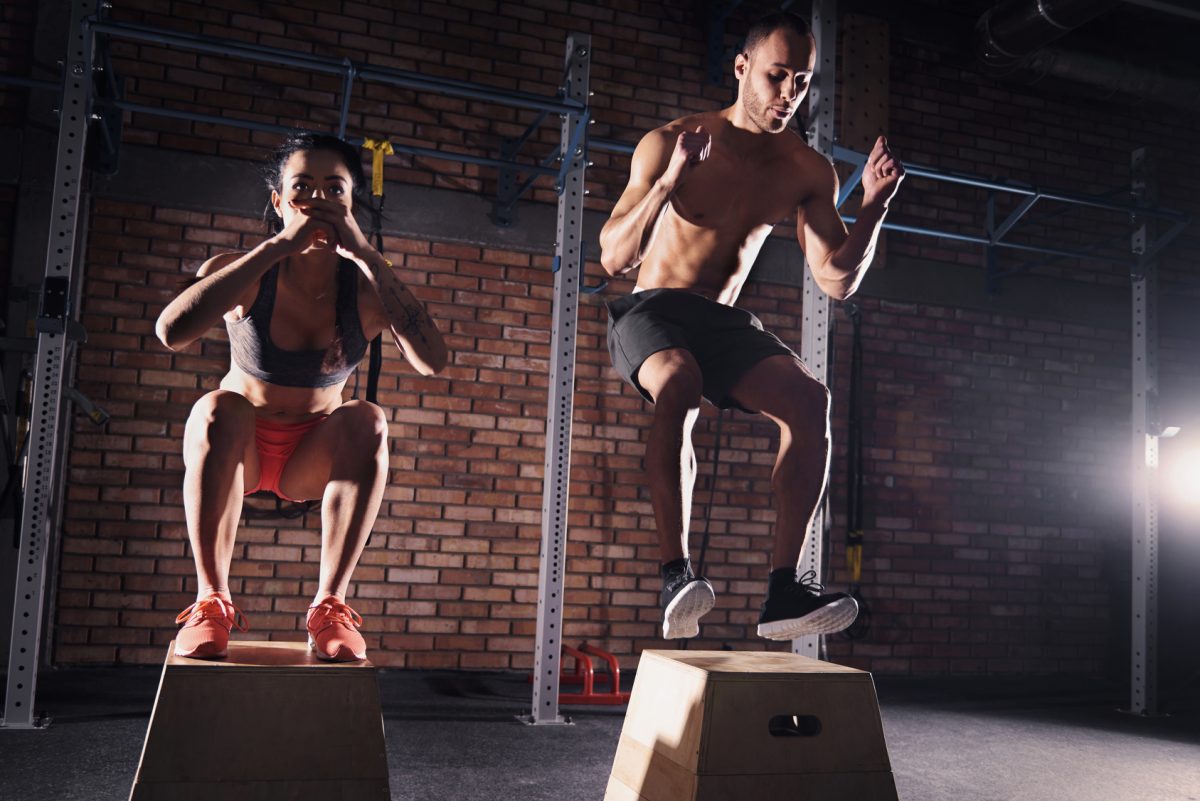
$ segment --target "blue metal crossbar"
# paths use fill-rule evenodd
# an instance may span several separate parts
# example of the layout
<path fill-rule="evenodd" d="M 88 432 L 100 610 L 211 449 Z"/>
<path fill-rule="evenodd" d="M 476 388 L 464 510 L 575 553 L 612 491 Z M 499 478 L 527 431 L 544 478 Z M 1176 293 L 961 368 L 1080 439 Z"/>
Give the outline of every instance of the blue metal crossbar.
<path fill-rule="evenodd" d="M 1075 205 L 1149 215 L 1175 220 L 1189 220 L 1185 213 L 1167 209 L 1142 207 L 1130 204 L 1116 203 L 1104 198 L 1045 190 L 1025 184 L 997 182 L 959 173 L 914 165 L 905 164 L 905 173 L 910 176 L 920 177 L 1000 192 L 1068 203 Z M 833 154 L 834 160 L 857 164 L 865 163 L 868 155 L 835 144 Z"/>
<path fill-rule="evenodd" d="M 0 84 L 7 84 L 30 88 L 46 90 L 61 90 L 61 80 L 57 81 L 41 80 L 20 76 L 4 74 L 0 74 Z"/>
<path fill-rule="evenodd" d="M 164 30 L 141 25 L 101 21 L 91 18 L 85 23 L 93 32 L 119 38 L 165 45 L 333 75 L 342 75 L 343 83 L 337 135 L 345 139 L 354 84 L 357 80 L 534 110 L 540 112 L 521 136 L 506 149 L 506 158 L 491 158 L 392 143 L 394 152 L 524 172 L 528 176 L 513 196 L 504 201 L 507 209 L 540 177 L 553 175 L 562 186 L 569 159 L 564 159 L 558 170 L 547 167 L 558 151 L 534 166 L 515 161 L 520 149 L 551 113 L 564 114 L 583 112 L 572 133 L 567 152 L 572 153 L 585 142 L 585 133 L 590 117 L 585 103 L 559 95 L 551 99 L 523 92 L 513 92 L 459 80 L 424 75 L 409 71 L 375 67 L 345 58 L 340 60 L 256 44 L 214 39 L 191 33 Z M 295 129 L 271 124 L 229 119 L 194 112 L 152 108 L 108 100 L 107 105 L 141 113 L 207 123 L 229 125 L 267 132 L 285 134 Z"/>
<path fill-rule="evenodd" d="M 1121 258 L 1099 256 L 1087 250 L 1075 250 L 1009 242 L 1002 239 L 1039 200 L 1057 201 L 1072 205 L 1104 209 L 1165 219 L 1173 223 L 1171 228 L 1147 249 L 1150 254 L 1158 254 L 1190 224 L 1192 218 L 1179 211 L 1117 203 L 1102 197 L 1094 197 L 1040 189 L 1029 185 L 992 181 L 958 173 L 905 164 L 905 171 L 907 175 L 1023 196 L 1017 208 L 987 237 L 896 223 L 885 222 L 882 227 L 887 230 L 1062 257 L 1082 258 L 1124 265 L 1131 264 L 1132 256 Z M 838 203 L 839 209 L 861 181 L 861 177 L 868 155 L 834 144 L 833 159 L 855 165 L 856 169 L 840 189 Z M 589 147 L 596 151 L 631 154 L 636 146 L 614 140 L 595 138 L 589 140 Z M 854 222 L 854 216 L 844 216 L 847 222 Z"/>
<path fill-rule="evenodd" d="M 547 112 L 564 114 L 584 108 L 583 104 L 560 98 L 547 98 L 529 93 L 508 91 L 454 79 L 429 76 L 409 71 L 374 67 L 344 59 L 327 58 L 256 44 L 214 40 L 199 35 L 159 29 L 127 23 L 89 21 L 92 31 L 118 38 L 168 45 L 196 51 L 237 57 L 249 60 L 294 67 L 328 74 L 345 75 L 352 67 L 360 80 L 472 99 Z"/>

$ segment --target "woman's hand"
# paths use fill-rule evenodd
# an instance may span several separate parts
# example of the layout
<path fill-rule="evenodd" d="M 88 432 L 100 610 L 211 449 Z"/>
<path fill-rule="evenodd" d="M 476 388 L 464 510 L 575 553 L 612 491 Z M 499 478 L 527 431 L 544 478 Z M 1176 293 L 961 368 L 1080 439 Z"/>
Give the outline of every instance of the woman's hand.
<path fill-rule="evenodd" d="M 339 256 L 350 259 L 359 260 L 365 259 L 377 253 L 359 227 L 350 207 L 337 201 L 318 197 L 311 197 L 290 201 L 300 213 L 297 217 L 319 226 L 328 231 L 330 235 L 326 242 L 335 249 Z"/>
<path fill-rule="evenodd" d="M 298 213 L 290 215 L 290 219 L 281 231 L 275 235 L 274 240 L 282 244 L 285 255 L 298 253 L 314 246 L 331 246 L 336 236 L 332 225 L 309 214 L 303 213 L 295 203 L 290 204 Z"/>

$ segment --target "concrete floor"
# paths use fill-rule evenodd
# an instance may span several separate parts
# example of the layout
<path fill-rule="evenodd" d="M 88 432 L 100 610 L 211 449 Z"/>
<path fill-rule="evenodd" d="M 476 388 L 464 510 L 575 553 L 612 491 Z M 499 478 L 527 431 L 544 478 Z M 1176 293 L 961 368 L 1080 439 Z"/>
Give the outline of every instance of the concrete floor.
<path fill-rule="evenodd" d="M 1147 719 L 1114 712 L 1122 699 L 1110 690 L 1082 684 L 988 681 L 920 683 L 879 680 L 882 717 L 900 800 L 917 801 L 1200 801 L 1200 692 L 1164 692 L 1164 705 L 1175 709 L 1171 717 Z M 384 670 L 380 676 L 393 800 L 458 801 L 524 799 L 554 801 L 601 801 L 623 719 L 622 707 L 569 708 L 573 726 L 531 727 L 514 722 L 514 716 L 528 709 L 531 690 L 522 675 Z M 115 801 L 128 798 L 157 685 L 158 670 L 145 668 L 60 670 L 45 674 L 39 682 L 39 709 L 54 719 L 45 731 L 0 730 L 0 798 L 8 801 Z"/>

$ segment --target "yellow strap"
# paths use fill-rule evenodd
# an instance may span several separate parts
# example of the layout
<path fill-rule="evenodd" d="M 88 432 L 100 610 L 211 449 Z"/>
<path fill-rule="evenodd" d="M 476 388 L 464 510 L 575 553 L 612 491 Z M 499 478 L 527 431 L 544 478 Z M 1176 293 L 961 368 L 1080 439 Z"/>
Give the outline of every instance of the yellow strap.
<path fill-rule="evenodd" d="M 387 139 L 379 140 L 365 137 L 362 148 L 372 150 L 372 195 L 378 197 L 383 195 L 383 160 L 385 155 L 394 155 L 394 148 Z"/>
<path fill-rule="evenodd" d="M 846 554 L 847 567 L 851 575 L 851 583 L 859 583 L 861 577 L 862 559 L 862 545 L 849 545 Z"/>

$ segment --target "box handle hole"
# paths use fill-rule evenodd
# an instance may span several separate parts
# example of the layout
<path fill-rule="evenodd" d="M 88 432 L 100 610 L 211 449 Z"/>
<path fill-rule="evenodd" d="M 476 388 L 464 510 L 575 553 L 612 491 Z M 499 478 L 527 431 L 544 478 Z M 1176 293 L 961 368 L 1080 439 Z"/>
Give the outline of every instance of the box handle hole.
<path fill-rule="evenodd" d="M 775 715 L 770 719 L 768 728 L 771 735 L 777 737 L 813 737 L 821 734 L 822 726 L 820 720 L 816 716 L 808 715 Z"/>

